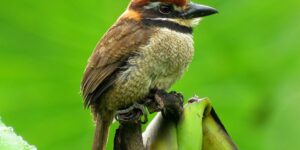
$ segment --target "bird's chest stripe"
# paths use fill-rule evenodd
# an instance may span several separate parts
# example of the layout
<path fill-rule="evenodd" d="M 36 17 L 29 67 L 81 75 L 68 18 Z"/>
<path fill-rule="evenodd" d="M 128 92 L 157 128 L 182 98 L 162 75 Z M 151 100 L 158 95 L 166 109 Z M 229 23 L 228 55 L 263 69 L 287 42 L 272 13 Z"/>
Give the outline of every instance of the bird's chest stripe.
<path fill-rule="evenodd" d="M 165 27 L 171 30 L 177 31 L 178 32 L 192 34 L 193 31 L 191 27 L 182 26 L 182 25 L 169 21 L 165 20 L 160 20 L 146 19 L 142 19 L 142 23 L 145 25 L 150 26 L 161 27 Z"/>

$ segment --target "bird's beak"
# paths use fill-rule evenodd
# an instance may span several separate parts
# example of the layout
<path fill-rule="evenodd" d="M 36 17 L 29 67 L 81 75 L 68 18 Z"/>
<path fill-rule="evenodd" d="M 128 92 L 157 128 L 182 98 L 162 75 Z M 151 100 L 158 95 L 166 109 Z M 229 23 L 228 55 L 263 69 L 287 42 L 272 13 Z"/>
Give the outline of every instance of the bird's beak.
<path fill-rule="evenodd" d="M 183 14 L 182 13 L 182 17 L 186 19 L 190 19 L 202 17 L 208 16 L 214 14 L 218 12 L 216 9 L 211 7 L 198 4 L 194 3 L 189 3 L 187 8 Z"/>

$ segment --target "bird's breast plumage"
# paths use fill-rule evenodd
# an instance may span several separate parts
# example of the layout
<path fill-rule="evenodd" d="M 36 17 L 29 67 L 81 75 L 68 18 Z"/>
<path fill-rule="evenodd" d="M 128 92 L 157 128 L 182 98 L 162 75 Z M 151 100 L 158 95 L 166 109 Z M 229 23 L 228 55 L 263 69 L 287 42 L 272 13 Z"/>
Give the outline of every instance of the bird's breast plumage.
<path fill-rule="evenodd" d="M 156 28 L 150 38 L 147 44 L 140 47 L 136 54 L 129 58 L 128 62 L 126 66 L 126 70 L 122 71 L 117 77 L 114 85 L 108 92 L 106 99 L 109 99 L 107 107 L 111 107 L 111 109 L 119 109 L 112 107 L 116 107 L 116 102 L 121 107 L 127 106 L 131 104 L 136 101 L 140 100 L 148 94 L 150 90 L 156 88 L 166 90 L 170 88 L 182 75 L 187 68 L 192 59 L 194 52 L 193 42 L 193 38 L 191 34 L 177 32 L 166 28 Z M 113 95 L 108 93 L 114 93 Z"/>
<path fill-rule="evenodd" d="M 181 77 L 184 71 L 185 71 L 192 59 L 194 52 L 193 42 L 192 35 L 178 32 L 165 28 L 159 28 L 158 30 L 151 38 L 148 46 L 144 47 L 144 50 L 141 52 L 144 59 L 139 60 L 142 61 L 148 62 L 149 74 L 151 74 L 151 88 L 155 88 L 162 89 L 166 90 L 170 88 L 172 84 Z"/>

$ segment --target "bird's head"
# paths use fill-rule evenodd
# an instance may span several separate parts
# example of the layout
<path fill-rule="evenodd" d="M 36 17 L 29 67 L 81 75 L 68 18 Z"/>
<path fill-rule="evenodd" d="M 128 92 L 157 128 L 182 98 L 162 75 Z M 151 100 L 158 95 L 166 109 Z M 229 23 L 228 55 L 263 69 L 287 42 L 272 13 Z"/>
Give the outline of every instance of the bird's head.
<path fill-rule="evenodd" d="M 217 13 L 217 10 L 211 7 L 189 2 L 189 0 L 132 0 L 126 12 L 122 16 L 122 18 L 131 19 L 138 21 L 149 20 L 163 22 L 170 22 L 178 24 L 182 26 L 189 27 L 193 27 L 198 24 L 202 17 L 208 16 Z"/>

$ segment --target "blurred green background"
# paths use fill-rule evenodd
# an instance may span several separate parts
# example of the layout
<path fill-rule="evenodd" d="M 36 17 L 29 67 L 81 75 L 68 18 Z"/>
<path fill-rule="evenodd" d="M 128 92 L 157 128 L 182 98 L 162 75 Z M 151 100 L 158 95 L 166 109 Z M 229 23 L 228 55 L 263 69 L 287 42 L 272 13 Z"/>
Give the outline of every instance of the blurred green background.
<path fill-rule="evenodd" d="M 206 0 L 194 1 L 216 7 L 221 13 L 207 18 L 195 29 L 195 40 L 196 52 L 194 60 L 185 76 L 172 89 L 183 92 L 186 98 L 196 95 L 200 97 L 209 97 L 212 101 L 215 108 L 230 134 L 241 150 L 264 150 L 299 149 L 300 122 L 299 118 L 300 110 L 300 23 L 299 0 L 284 1 L 276 0 L 263 1 L 259 0 Z M 127 7 L 128 0 L 116 0 L 112 1 L 96 0 L 88 0 L 84 1 L 76 0 L 11 0 L 1 2 L 0 9 L 0 115 L 5 123 L 11 126 L 31 144 L 35 145 L 42 150 L 81 150 L 90 149 L 93 137 L 93 124 L 89 110 L 84 110 L 82 100 L 79 94 L 80 81 L 88 58 L 99 39 Z"/>

